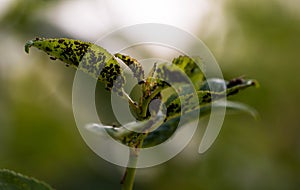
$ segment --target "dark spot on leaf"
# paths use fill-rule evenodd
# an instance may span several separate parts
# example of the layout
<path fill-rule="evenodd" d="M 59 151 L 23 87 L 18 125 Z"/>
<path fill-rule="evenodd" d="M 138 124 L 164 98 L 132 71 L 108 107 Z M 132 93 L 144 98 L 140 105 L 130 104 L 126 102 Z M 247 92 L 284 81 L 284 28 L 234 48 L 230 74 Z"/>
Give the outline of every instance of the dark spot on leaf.
<path fill-rule="evenodd" d="M 46 47 L 45 50 L 49 52 L 53 52 L 52 51 L 49 47 Z"/>

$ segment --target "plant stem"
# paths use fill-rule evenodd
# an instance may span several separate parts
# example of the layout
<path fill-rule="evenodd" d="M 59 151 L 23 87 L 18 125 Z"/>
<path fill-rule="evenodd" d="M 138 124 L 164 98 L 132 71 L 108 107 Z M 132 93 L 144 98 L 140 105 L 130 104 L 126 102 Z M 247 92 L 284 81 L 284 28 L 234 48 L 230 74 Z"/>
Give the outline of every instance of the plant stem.
<path fill-rule="evenodd" d="M 133 188 L 135 176 L 136 169 L 135 167 L 137 162 L 138 156 L 138 152 L 139 150 L 135 148 L 130 148 L 130 154 L 128 163 L 128 167 L 127 167 L 122 180 L 121 182 L 122 186 L 122 190 L 132 190 Z M 132 167 L 129 167 L 130 166 Z"/>

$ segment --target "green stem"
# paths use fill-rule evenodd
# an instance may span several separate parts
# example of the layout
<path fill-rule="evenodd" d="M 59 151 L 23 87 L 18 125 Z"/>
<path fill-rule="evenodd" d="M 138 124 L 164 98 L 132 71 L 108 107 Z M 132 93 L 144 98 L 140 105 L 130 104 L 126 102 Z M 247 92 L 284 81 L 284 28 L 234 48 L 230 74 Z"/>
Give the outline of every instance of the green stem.
<path fill-rule="evenodd" d="M 122 190 L 132 190 L 133 188 L 135 176 L 137 159 L 138 159 L 138 149 L 134 148 L 130 148 L 130 154 L 128 163 L 128 167 L 127 167 L 122 180 L 121 182 L 122 186 Z M 130 166 L 132 167 L 129 167 Z"/>
<path fill-rule="evenodd" d="M 153 92 L 152 93 L 146 100 L 142 99 L 143 100 L 142 105 L 142 109 L 143 107 L 141 115 L 142 118 L 146 117 L 148 109 L 148 107 L 150 103 L 153 99 L 156 96 L 163 90 L 169 86 L 165 86 L 163 87 L 159 87 Z"/>

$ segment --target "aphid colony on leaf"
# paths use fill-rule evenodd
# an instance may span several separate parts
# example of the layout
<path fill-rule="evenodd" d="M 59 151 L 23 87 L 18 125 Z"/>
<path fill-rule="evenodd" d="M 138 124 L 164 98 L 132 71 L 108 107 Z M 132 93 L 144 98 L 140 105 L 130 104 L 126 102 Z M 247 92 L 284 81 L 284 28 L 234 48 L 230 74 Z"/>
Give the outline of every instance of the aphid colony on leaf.
<path fill-rule="evenodd" d="M 78 40 L 62 38 L 47 39 L 43 38 L 37 38 L 27 42 L 25 46 L 25 51 L 29 54 L 29 48 L 33 46 L 47 53 L 52 60 L 58 59 L 67 64 L 86 73 L 105 85 L 106 90 L 110 91 L 127 100 L 137 120 L 141 122 L 134 126 L 141 128 L 139 133 L 131 131 L 124 127 L 118 126 L 111 127 L 106 129 L 114 138 L 129 146 L 136 147 L 140 141 L 136 139 L 144 139 L 144 146 L 153 146 L 162 142 L 170 137 L 176 129 L 179 119 L 182 114 L 191 114 L 191 119 L 200 117 L 192 114 L 197 110 L 204 111 L 212 100 L 217 100 L 225 96 L 236 94 L 239 90 L 256 85 L 256 81 L 241 78 L 233 79 L 228 82 L 224 81 L 227 85 L 227 89 L 221 89 L 218 91 L 211 91 L 207 86 L 207 81 L 202 70 L 198 65 L 202 65 L 200 58 L 191 58 L 187 56 L 183 56 L 173 59 L 172 64 L 165 63 L 159 64 L 155 64 L 147 77 L 142 66 L 136 59 L 129 56 L 118 53 L 112 55 L 103 48 L 97 45 L 91 43 Z M 133 101 L 123 88 L 126 82 L 126 78 L 120 65 L 116 59 L 120 59 L 132 72 L 142 90 L 142 94 L 138 101 Z M 159 136 L 160 141 L 152 141 Z M 177 91 L 169 90 L 176 87 Z M 151 102 L 157 102 L 151 107 Z M 197 100 L 195 105 L 195 97 Z M 170 93 L 163 93 L 166 91 Z"/>

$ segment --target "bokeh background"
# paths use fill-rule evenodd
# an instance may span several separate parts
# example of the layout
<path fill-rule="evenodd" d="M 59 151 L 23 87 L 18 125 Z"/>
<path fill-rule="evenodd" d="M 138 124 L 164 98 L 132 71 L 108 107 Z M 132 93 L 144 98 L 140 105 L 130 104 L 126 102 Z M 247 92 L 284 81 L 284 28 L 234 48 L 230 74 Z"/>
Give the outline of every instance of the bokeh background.
<path fill-rule="evenodd" d="M 30 55 L 25 54 L 24 45 L 27 40 L 37 37 L 67 37 L 93 41 L 110 32 L 122 27 L 140 23 L 151 22 L 168 24 L 178 27 L 195 35 L 205 42 L 215 56 L 226 79 L 243 75 L 260 81 L 260 88 L 249 89 L 230 99 L 243 102 L 255 108 L 260 113 L 260 119 L 256 120 L 245 114 L 236 114 L 226 116 L 222 130 L 217 140 L 209 151 L 202 155 L 198 154 L 196 149 L 201 139 L 196 137 L 193 142 L 196 148 L 188 148 L 171 160 L 159 166 L 137 170 L 136 189 L 222 189 L 235 190 L 269 189 L 276 190 L 300 188 L 300 146 L 299 97 L 300 65 L 299 61 L 300 49 L 300 0 L 267 0 L 263 1 L 229 0 L 176 1 L 172 0 L 133 1 L 71 0 L 0 0 L 0 168 L 8 168 L 45 181 L 57 189 L 120 189 L 119 183 L 124 169 L 109 163 L 99 157 L 87 147 L 76 128 L 72 111 L 72 83 L 75 71 L 66 67 L 58 61 L 52 61 L 43 53 L 32 49 Z"/>

